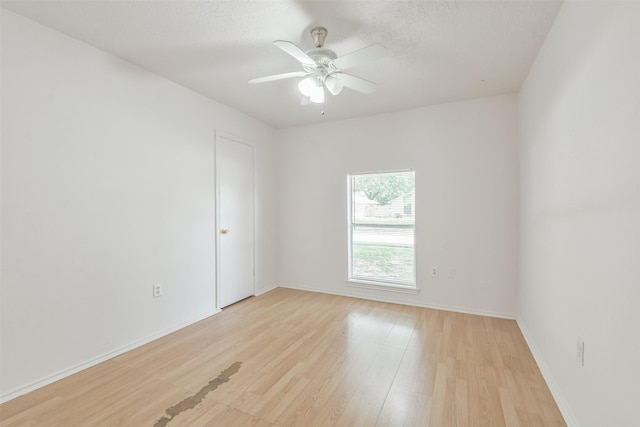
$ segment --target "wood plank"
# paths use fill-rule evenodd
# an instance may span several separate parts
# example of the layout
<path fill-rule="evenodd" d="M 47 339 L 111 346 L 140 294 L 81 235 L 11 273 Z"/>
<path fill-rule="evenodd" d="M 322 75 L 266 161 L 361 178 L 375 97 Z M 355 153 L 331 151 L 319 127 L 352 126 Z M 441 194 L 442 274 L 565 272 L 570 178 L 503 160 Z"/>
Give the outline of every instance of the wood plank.
<path fill-rule="evenodd" d="M 514 320 L 506 320 L 280 288 L 226 308 L 219 314 L 0 406 L 0 424 L 4 427 L 32 425 L 43 426 L 142 426 L 249 426 L 272 427 L 297 426 L 491 426 L 562 426 L 566 425 Z"/>

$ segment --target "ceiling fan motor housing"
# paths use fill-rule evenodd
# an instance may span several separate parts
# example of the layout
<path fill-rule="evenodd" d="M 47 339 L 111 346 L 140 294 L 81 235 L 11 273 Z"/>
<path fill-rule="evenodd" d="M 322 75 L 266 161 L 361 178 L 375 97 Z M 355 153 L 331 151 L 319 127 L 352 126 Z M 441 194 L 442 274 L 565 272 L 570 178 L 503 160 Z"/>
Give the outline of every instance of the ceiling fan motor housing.
<path fill-rule="evenodd" d="M 316 62 L 317 65 L 327 68 L 331 65 L 332 61 L 336 59 L 337 57 L 336 53 L 329 49 L 323 48 L 316 48 L 306 51 L 305 53 Z M 303 68 L 307 71 L 311 71 L 316 67 L 308 65 L 304 65 Z"/>

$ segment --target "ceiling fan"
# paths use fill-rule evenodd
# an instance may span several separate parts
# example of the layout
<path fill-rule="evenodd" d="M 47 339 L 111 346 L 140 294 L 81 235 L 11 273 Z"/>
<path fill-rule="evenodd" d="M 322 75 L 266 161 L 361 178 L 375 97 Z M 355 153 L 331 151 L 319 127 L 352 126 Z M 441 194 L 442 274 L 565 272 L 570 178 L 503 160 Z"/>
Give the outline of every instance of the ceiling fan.
<path fill-rule="evenodd" d="M 273 42 L 276 46 L 300 62 L 304 70 L 251 79 L 248 83 L 255 84 L 290 78 L 306 77 L 299 82 L 298 87 L 303 96 L 301 102 L 302 106 L 309 103 L 324 103 L 325 97 L 324 87 L 334 96 L 339 94 L 344 87 L 366 94 L 374 92 L 377 87 L 376 83 L 345 73 L 343 70 L 386 56 L 387 49 L 379 44 L 374 44 L 339 57 L 331 50 L 323 47 L 328 32 L 326 28 L 316 27 L 311 30 L 311 34 L 315 47 L 305 52 L 293 43 L 288 41 L 278 40 Z"/>

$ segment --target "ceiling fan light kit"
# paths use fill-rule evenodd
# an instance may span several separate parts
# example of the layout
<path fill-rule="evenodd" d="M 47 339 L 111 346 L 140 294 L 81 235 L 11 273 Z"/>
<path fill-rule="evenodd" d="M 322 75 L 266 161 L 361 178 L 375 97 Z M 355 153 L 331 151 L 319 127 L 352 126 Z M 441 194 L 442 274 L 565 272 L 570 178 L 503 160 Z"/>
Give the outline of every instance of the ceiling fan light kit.
<path fill-rule="evenodd" d="M 345 73 L 343 70 L 386 56 L 386 48 L 378 44 L 374 44 L 339 57 L 331 50 L 324 47 L 324 43 L 328 33 L 327 29 L 323 27 L 316 27 L 311 30 L 311 35 L 315 47 L 305 52 L 293 43 L 288 41 L 278 40 L 273 42 L 276 46 L 300 62 L 304 70 L 251 79 L 248 83 L 254 84 L 290 78 L 305 77 L 298 84 L 298 88 L 303 97 L 300 105 L 306 105 L 310 103 L 325 103 L 325 87 L 334 96 L 338 95 L 344 87 L 366 94 L 372 93 L 377 87 L 376 83 Z"/>

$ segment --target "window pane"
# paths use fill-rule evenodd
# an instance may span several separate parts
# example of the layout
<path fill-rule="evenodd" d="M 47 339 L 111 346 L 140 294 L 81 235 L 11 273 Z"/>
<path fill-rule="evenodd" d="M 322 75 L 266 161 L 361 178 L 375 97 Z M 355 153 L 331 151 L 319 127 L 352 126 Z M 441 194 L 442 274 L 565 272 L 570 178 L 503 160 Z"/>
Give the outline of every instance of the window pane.
<path fill-rule="evenodd" d="M 376 281 L 415 286 L 414 232 L 415 222 L 415 180 L 413 171 L 401 172 L 352 175 L 351 188 L 351 267 L 350 278 L 371 281 Z"/>

